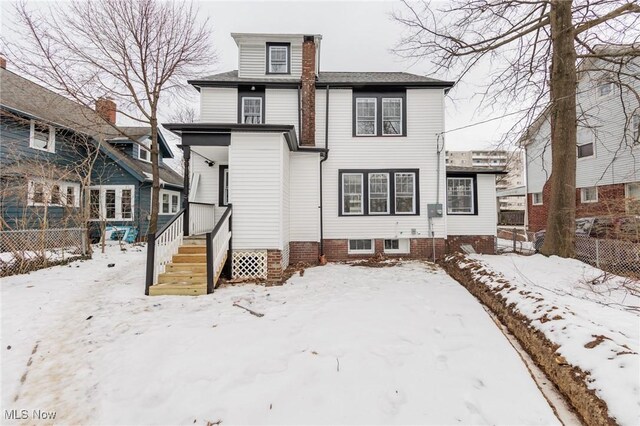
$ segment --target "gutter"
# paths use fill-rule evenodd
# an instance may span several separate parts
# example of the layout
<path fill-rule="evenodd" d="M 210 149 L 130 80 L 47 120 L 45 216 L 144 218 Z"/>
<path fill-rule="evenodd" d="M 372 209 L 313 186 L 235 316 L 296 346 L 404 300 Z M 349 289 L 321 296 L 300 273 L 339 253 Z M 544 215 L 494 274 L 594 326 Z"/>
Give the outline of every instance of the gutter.
<path fill-rule="evenodd" d="M 319 173 L 319 186 L 320 198 L 319 202 L 320 216 L 320 263 L 323 264 L 325 260 L 323 237 L 323 163 L 329 158 L 329 140 L 328 136 L 329 116 L 329 105 L 330 85 L 326 85 L 325 110 L 325 152 L 320 162 Z"/>

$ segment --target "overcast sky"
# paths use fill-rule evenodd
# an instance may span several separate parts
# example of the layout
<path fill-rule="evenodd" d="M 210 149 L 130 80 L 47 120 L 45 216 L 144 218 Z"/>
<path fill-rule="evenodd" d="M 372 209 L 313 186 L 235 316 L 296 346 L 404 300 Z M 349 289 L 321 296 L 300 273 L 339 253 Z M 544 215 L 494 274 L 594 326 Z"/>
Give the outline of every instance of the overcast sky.
<path fill-rule="evenodd" d="M 218 73 L 238 68 L 238 50 L 229 33 L 236 32 L 299 33 L 322 34 L 321 61 L 321 71 L 405 71 L 445 79 L 455 79 L 455 75 L 429 75 L 429 65 L 424 61 L 416 63 L 398 57 L 391 51 L 399 40 L 403 27 L 392 20 L 390 15 L 393 10 L 403 7 L 398 1 L 307 1 L 287 2 L 265 1 L 258 2 L 238 1 L 203 1 L 199 3 L 202 14 L 210 17 L 213 28 L 213 43 L 220 59 L 214 70 Z M 458 131 L 451 130 L 499 116 L 504 112 L 491 114 L 477 110 L 478 98 L 473 96 L 486 79 L 485 70 L 478 70 L 475 74 L 470 74 L 449 93 L 446 104 L 446 144 L 448 150 L 465 150 L 489 148 L 495 145 L 510 125 L 510 121 L 500 120 Z M 7 2 L 0 0 L 3 4 L 3 36 L 11 37 L 11 32 L 7 25 Z M 198 98 L 195 90 L 194 100 Z"/>

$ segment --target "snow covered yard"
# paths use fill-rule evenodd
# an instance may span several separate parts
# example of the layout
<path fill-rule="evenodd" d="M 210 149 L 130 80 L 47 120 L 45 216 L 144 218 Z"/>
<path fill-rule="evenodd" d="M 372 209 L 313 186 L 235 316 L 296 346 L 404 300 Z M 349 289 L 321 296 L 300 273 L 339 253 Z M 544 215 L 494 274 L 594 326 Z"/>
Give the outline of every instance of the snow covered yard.
<path fill-rule="evenodd" d="M 640 283 L 612 275 L 576 260 L 556 257 L 505 255 L 499 256 L 473 255 L 468 257 L 475 265 L 468 261 L 466 267 L 478 267 L 474 274 L 481 281 L 506 299 L 507 303 L 513 303 L 517 311 L 531 320 L 531 325 L 542 332 L 553 343 L 558 346 L 557 352 L 571 365 L 578 367 L 588 374 L 587 385 L 607 404 L 610 415 L 621 425 L 636 425 L 640 423 Z"/>
<path fill-rule="evenodd" d="M 142 247 L 130 247 L 126 254 L 111 246 L 106 255 L 96 254 L 92 260 L 2 279 L 2 410 L 20 409 L 56 411 L 56 421 L 79 424 L 204 424 L 220 420 L 225 424 L 393 423 L 470 424 L 555 424 L 559 423 L 519 357 L 477 301 L 465 289 L 440 270 L 413 261 L 396 267 L 371 268 L 334 264 L 307 270 L 281 287 L 246 285 L 219 289 L 212 295 L 197 297 L 143 297 L 144 251 Z M 234 302 L 265 315 L 259 318 L 235 306 Z"/>

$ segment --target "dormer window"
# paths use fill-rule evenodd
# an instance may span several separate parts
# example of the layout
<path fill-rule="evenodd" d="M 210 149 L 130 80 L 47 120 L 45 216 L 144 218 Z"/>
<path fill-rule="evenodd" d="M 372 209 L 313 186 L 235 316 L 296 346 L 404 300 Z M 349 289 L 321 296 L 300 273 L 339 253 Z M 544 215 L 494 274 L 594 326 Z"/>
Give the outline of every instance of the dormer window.
<path fill-rule="evenodd" d="M 30 137 L 29 146 L 32 148 L 53 153 L 55 152 L 55 127 L 39 122 L 35 120 L 30 120 Z"/>
<path fill-rule="evenodd" d="M 290 43 L 267 43 L 267 74 L 290 74 Z"/>
<path fill-rule="evenodd" d="M 148 150 L 144 147 L 138 144 L 134 145 L 138 148 L 134 150 L 137 152 L 136 158 L 138 158 L 138 159 L 146 162 L 150 162 L 150 151 Z"/>

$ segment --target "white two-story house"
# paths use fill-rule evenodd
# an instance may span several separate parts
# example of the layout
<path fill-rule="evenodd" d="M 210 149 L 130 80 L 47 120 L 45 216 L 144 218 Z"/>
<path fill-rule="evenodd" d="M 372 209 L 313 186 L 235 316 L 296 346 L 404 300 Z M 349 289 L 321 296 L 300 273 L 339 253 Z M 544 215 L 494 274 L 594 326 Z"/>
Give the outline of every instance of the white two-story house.
<path fill-rule="evenodd" d="M 182 137 L 186 176 L 190 177 L 184 227 L 187 233 L 202 232 L 217 224 L 217 232 L 229 232 L 231 247 L 226 255 L 228 274 L 234 277 L 255 277 L 274 282 L 281 280 L 283 271 L 290 263 L 344 260 L 379 254 L 420 259 L 437 258 L 463 244 L 471 244 L 480 252 L 494 252 L 496 227 L 495 176 L 498 169 L 463 167 L 445 168 L 444 97 L 454 83 L 402 72 L 325 72 L 320 69 L 321 36 L 297 34 L 242 34 L 232 34 L 239 51 L 239 69 L 188 82 L 200 91 L 200 120 L 195 123 L 171 123 L 164 126 Z M 188 269 L 170 265 L 159 280 L 168 286 L 181 278 L 176 267 L 189 275 Z M 214 211 L 215 220 L 202 227 L 202 216 L 210 217 L 209 211 Z M 177 257 L 178 262 L 190 263 L 189 257 Z M 219 269 L 208 278 L 215 280 Z"/>
<path fill-rule="evenodd" d="M 640 92 L 640 60 L 636 57 L 619 71 L 618 66 L 601 60 L 586 60 L 580 66 L 577 93 L 577 120 L 578 124 L 576 154 L 576 217 L 605 216 L 615 216 L 640 213 L 640 102 L 637 97 Z M 538 231 L 546 227 L 552 168 L 550 135 L 551 131 L 548 111 L 545 111 L 524 134 L 520 141 L 526 151 L 527 205 L 528 227 L 530 231 Z"/>

